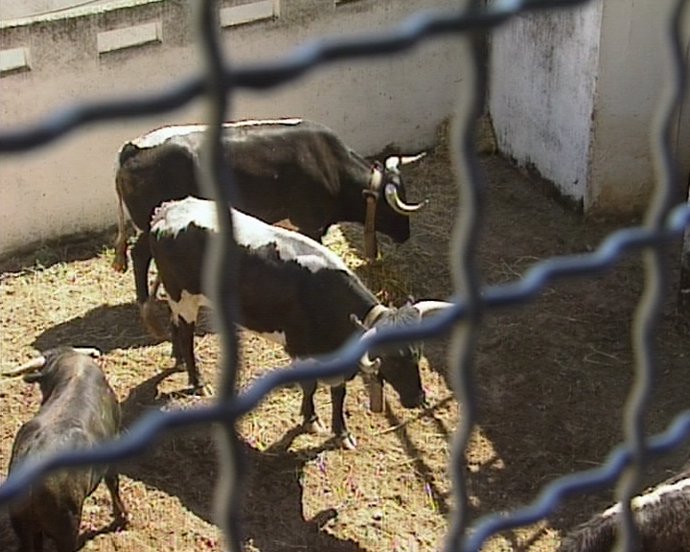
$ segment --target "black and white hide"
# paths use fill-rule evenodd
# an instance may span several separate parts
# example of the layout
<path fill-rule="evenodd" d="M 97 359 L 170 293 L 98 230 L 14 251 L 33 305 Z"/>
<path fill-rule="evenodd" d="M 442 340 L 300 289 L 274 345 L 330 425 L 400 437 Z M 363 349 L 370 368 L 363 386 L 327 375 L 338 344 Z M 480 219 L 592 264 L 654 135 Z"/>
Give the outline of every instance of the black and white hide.
<path fill-rule="evenodd" d="M 682 473 L 668 480 L 649 491 L 634 498 L 631 502 L 631 507 L 640 540 L 639 546 L 631 552 L 690 552 L 690 469 L 685 469 Z M 577 527 L 563 541 L 558 552 L 609 552 L 613 550 L 619 531 L 621 519 L 621 504 L 616 504 Z"/>
<path fill-rule="evenodd" d="M 356 332 L 365 329 L 371 333 L 384 326 L 417 324 L 425 314 L 452 306 L 443 301 L 423 301 L 396 309 L 383 306 L 336 254 L 317 242 L 298 233 L 269 225 L 236 210 L 230 210 L 237 244 L 239 317 L 242 326 L 280 343 L 292 358 L 309 358 L 334 352 Z M 197 390 L 202 387 L 193 352 L 193 334 L 200 307 L 209 303 L 202 290 L 202 268 L 209 241 L 217 229 L 215 205 L 209 201 L 189 197 L 183 200 L 165 203 L 156 211 L 151 222 L 151 250 L 167 293 L 172 315 L 173 350 L 178 360 L 186 365 L 190 385 Z M 425 396 L 420 380 L 419 363 L 422 352 L 421 343 L 385 347 L 363 358 L 358 369 L 371 371 L 374 377 L 387 382 L 396 390 L 404 407 L 411 408 L 423 404 Z M 332 399 L 332 432 L 346 443 L 350 442 L 343 414 L 346 381 L 330 382 Z M 318 424 L 313 403 L 316 381 L 303 383 L 302 416 L 306 425 Z M 356 375 L 358 367 L 354 367 L 346 380 Z"/>

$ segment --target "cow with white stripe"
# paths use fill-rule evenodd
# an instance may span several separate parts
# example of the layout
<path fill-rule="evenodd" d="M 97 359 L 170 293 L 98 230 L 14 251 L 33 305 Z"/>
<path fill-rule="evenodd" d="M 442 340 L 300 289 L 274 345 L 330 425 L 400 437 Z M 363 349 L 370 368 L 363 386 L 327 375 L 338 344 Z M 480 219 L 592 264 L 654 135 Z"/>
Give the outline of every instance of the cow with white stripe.
<path fill-rule="evenodd" d="M 303 234 L 319 240 L 332 224 L 339 222 L 359 222 L 365 224 L 365 249 L 369 257 L 376 257 L 376 230 L 386 234 L 398 243 L 406 241 L 410 236 L 409 216 L 421 208 L 425 203 L 408 204 L 405 200 L 406 192 L 399 169 L 400 157 L 389 157 L 384 164 L 370 163 L 346 145 L 332 130 L 318 123 L 300 119 L 281 119 L 265 121 L 242 121 L 224 124 L 222 138 L 224 154 L 239 193 L 236 208 L 271 224 L 284 221 Z M 131 252 L 134 270 L 137 301 L 141 308 L 148 297 L 147 275 L 151 257 L 148 240 L 149 223 L 154 209 L 164 201 L 180 199 L 189 195 L 203 197 L 199 184 L 199 156 L 207 125 L 184 125 L 159 128 L 127 143 L 120 149 L 116 177 L 116 188 L 119 199 L 119 220 L 113 267 L 123 273 L 127 267 L 127 240 L 124 203 L 134 224 L 141 232 Z"/>
<path fill-rule="evenodd" d="M 690 552 L 690 465 L 686 465 L 683 471 L 643 494 L 633 498 L 630 505 L 639 538 L 639 546 L 634 548 L 634 552 Z M 596 515 L 572 531 L 562 542 L 558 552 L 611 552 L 619 535 L 622 515 L 621 503 L 617 503 L 603 512 Z"/>
<path fill-rule="evenodd" d="M 230 209 L 237 248 L 239 323 L 246 328 L 280 342 L 292 358 L 309 358 L 334 352 L 356 332 L 372 333 L 383 327 L 418 323 L 423 316 L 452 305 L 442 301 L 423 301 L 397 308 L 383 306 L 373 294 L 337 255 L 319 243 L 296 232 L 269 225 L 239 211 Z M 190 384 L 196 391 L 204 387 L 196 366 L 193 349 L 193 335 L 200 307 L 209 303 L 202 289 L 202 270 L 206 250 L 217 229 L 215 204 L 210 201 L 189 197 L 183 200 L 165 203 L 156 210 L 151 222 L 150 245 L 172 312 L 173 350 L 179 364 L 186 365 Z M 382 382 L 387 380 L 396 391 L 404 408 L 421 406 L 425 400 L 418 367 L 422 351 L 421 343 L 407 343 L 372 351 L 361 359 L 359 368 Z M 358 366 L 346 378 L 330 382 L 332 398 L 332 432 L 347 446 L 352 444 L 344 419 L 345 381 L 355 376 Z M 306 427 L 319 426 L 312 401 L 317 382 L 304 382 L 301 412 Z"/>

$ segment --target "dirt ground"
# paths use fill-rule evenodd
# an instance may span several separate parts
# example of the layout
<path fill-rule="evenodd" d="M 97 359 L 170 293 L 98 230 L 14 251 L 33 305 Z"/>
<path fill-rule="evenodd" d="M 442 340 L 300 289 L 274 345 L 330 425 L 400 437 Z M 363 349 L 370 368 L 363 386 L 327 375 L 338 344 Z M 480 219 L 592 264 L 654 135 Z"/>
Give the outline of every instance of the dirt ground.
<path fill-rule="evenodd" d="M 449 386 L 448 339 L 427 342 L 422 378 L 432 406 L 425 410 L 404 410 L 389 389 L 385 413 L 371 414 L 359 379 L 348 385 L 347 408 L 350 428 L 359 442 L 355 452 L 334 448 L 326 437 L 298 434 L 300 390 L 291 387 L 271 393 L 258 410 L 240 421 L 246 463 L 242 512 L 245 547 L 250 551 L 417 552 L 440 549 L 454 503 L 448 472 L 450 442 L 461 414 Z M 639 256 L 632 256 L 604 275 L 560 281 L 548 287 L 530 306 L 487 313 L 474 359 L 480 420 L 464 460 L 472 518 L 528 504 L 552 478 L 599 465 L 621 438 L 621 410 L 630 386 L 633 363 L 629 325 L 643 284 Z M 112 250 L 107 241 L 93 241 L 41 248 L 28 257 L 6 261 L 0 281 L 0 358 L 3 369 L 24 361 L 36 351 L 60 344 L 92 345 L 104 351 L 104 368 L 122 403 L 126 427 L 153 409 L 189 408 L 206 400 L 177 394 L 187 385 L 184 374 L 168 374 L 170 344 L 149 338 L 139 323 L 131 272 L 121 276 L 110 269 Z M 218 473 L 213 430 L 195 428 L 152 443 L 148 454 L 121 464 L 123 497 L 131 509 L 132 523 L 126 531 L 109 532 L 110 504 L 106 490 L 100 488 L 86 503 L 82 524 L 86 552 L 220 551 L 223 536 L 214 521 L 214 497 Z M 483 157 L 488 205 L 479 252 L 481 276 L 488 285 L 512 281 L 537 261 L 553 255 L 591 251 L 616 224 L 584 219 L 549 199 L 539 183 L 524 176 L 499 157 Z M 457 196 L 446 150 L 442 147 L 404 171 L 411 198 L 430 197 L 430 206 L 413 219 L 412 240 L 397 248 L 383 239 L 383 259 L 369 265 L 362 260 L 361 228 L 346 225 L 329 233 L 329 242 L 382 299 L 398 304 L 411 294 L 418 299 L 447 297 L 453 292 L 447 258 Z M 674 310 L 675 287 L 671 284 L 658 337 L 658 381 L 648 418 L 648 430 L 659 431 L 687 404 L 688 322 Z M 611 488 L 568 500 L 549 518 L 536 525 L 496 536 L 482 549 L 488 552 L 556 550 L 562 533 L 611 502 Z M 39 406 L 40 391 L 19 381 L 0 382 L 0 476 L 5 477 L 14 434 Z M 288 360 L 281 350 L 258 337 L 243 334 L 242 385 Z M 196 338 L 196 352 L 207 381 L 215 381 L 218 339 L 210 333 Z M 663 479 L 687 459 L 687 448 L 655 461 L 647 471 L 647 483 Z M 4 512 L 0 517 L 0 550 L 12 550 L 15 542 Z M 324 388 L 317 394 L 317 409 L 329 420 L 329 395 Z M 677 278 L 676 246 L 669 248 L 673 284 Z"/>

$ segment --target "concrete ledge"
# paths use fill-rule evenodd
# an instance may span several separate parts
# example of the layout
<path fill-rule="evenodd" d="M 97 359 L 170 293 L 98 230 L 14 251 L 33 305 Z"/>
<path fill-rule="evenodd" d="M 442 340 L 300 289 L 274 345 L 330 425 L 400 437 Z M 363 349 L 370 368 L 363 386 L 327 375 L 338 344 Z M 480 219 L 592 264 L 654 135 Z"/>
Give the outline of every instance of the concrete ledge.
<path fill-rule="evenodd" d="M 220 11 L 220 23 L 221 27 L 227 27 L 240 25 L 277 17 L 280 15 L 280 0 L 262 0 L 259 1 L 237 6 L 222 8 Z"/>
<path fill-rule="evenodd" d="M 97 33 L 97 47 L 99 54 L 125 49 L 148 44 L 162 42 L 162 27 L 159 21 L 150 23 L 122 28 L 109 31 L 105 31 Z"/>
<path fill-rule="evenodd" d="M 7 74 L 30 69 L 29 62 L 29 52 L 28 48 L 21 47 L 16 48 L 0 50 L 0 76 Z"/>

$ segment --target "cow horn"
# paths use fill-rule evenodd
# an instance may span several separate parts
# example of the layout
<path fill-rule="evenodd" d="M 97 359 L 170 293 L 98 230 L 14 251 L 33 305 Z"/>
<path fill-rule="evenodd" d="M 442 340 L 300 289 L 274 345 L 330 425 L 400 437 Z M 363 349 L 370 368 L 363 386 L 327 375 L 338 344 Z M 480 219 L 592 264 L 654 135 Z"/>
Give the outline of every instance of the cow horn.
<path fill-rule="evenodd" d="M 376 372 L 379 368 L 381 364 L 381 358 L 376 358 L 373 360 L 370 358 L 368 352 L 365 352 L 360 359 L 359 363 L 359 367 L 361 371 L 368 374 L 372 374 Z M 376 332 L 376 328 L 371 328 L 366 331 L 361 337 L 361 339 L 365 339 L 367 337 L 372 335 Z"/>
<path fill-rule="evenodd" d="M 93 358 L 99 358 L 102 356 L 102 352 L 98 348 L 92 347 L 72 347 L 75 352 L 89 356 Z"/>
<path fill-rule="evenodd" d="M 19 367 L 12 370 L 7 371 L 0 374 L 4 377 L 15 377 L 41 369 L 45 364 L 46 358 L 42 355 L 31 360 Z"/>
<path fill-rule="evenodd" d="M 456 305 L 450 302 L 433 300 L 428 300 L 424 301 L 419 301 L 413 305 L 419 312 L 422 317 L 435 312 L 451 308 Z"/>
<path fill-rule="evenodd" d="M 429 201 L 425 200 L 416 204 L 409 204 L 402 201 L 399 196 L 397 186 L 391 183 L 387 183 L 384 189 L 386 200 L 393 210 L 399 214 L 409 216 L 418 211 L 427 205 Z"/>
<path fill-rule="evenodd" d="M 400 164 L 403 165 L 414 163 L 426 157 L 427 153 L 428 152 L 422 152 L 418 154 L 410 156 L 402 156 L 400 159 Z"/>

